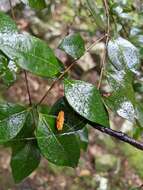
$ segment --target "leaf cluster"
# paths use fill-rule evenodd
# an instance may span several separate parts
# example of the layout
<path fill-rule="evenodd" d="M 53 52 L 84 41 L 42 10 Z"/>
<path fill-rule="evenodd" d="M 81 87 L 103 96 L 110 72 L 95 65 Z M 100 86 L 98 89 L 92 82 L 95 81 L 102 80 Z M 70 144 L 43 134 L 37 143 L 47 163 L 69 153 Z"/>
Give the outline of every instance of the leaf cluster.
<path fill-rule="evenodd" d="M 140 67 L 140 53 L 139 48 L 135 47 L 130 41 L 116 34 L 109 41 L 107 47 L 108 59 L 108 63 L 105 75 L 111 88 L 110 96 L 104 97 L 99 90 L 93 85 L 87 82 L 72 79 L 68 76 L 64 76 L 64 67 L 62 62 L 58 60 L 53 51 L 46 43 L 39 39 L 28 34 L 20 33 L 14 21 L 8 16 L 0 11 L 0 79 L 8 86 L 15 82 L 17 76 L 21 70 L 27 71 L 41 77 L 58 80 L 58 77 L 62 75 L 62 79 L 64 87 L 64 97 L 59 100 L 51 107 L 37 104 L 33 104 L 29 106 L 24 105 L 14 104 L 7 102 L 0 104 L 0 144 L 11 147 L 12 151 L 11 162 L 12 173 L 16 183 L 21 181 L 37 168 L 40 162 L 41 156 L 43 156 L 49 161 L 57 165 L 62 166 L 76 167 L 80 157 L 80 152 L 87 149 L 88 141 L 88 135 L 87 124 L 94 125 L 98 124 L 102 127 L 110 128 L 108 110 L 111 110 L 123 118 L 127 119 L 136 125 L 141 132 L 143 126 L 143 106 L 136 97 L 136 93 L 135 89 L 140 89 L 140 87 L 134 84 L 134 78 L 138 78 Z M 74 59 L 77 60 L 86 53 L 84 41 L 79 33 L 73 33 L 66 36 L 60 43 L 58 47 Z M 99 27 L 102 31 L 105 25 L 104 19 L 100 17 L 98 6 L 93 7 L 90 1 L 86 1 L 88 6 Z M 110 3 L 110 9 L 113 13 L 111 18 L 113 19 L 122 15 L 118 12 L 128 11 L 117 3 Z M 34 8 L 41 9 L 45 7 L 45 1 L 36 1 L 28 0 L 22 0 L 22 2 L 27 4 Z M 64 111 L 64 123 L 60 132 L 57 128 L 57 117 L 60 111 Z M 140 132 L 135 131 L 134 136 L 137 137 Z"/>

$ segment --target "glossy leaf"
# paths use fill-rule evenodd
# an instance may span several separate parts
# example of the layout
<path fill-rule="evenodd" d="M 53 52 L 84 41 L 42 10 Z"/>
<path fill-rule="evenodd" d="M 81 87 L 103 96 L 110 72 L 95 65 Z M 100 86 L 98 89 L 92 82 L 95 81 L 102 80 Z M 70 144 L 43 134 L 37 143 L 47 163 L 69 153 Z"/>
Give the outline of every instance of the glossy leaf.
<path fill-rule="evenodd" d="M 13 63 L 13 67 L 14 66 L 14 62 L 10 61 L 8 61 L 8 60 L 4 55 L 0 54 L 0 78 L 2 79 L 3 83 L 7 85 L 11 85 L 16 79 L 16 74 L 17 70 L 15 70 L 11 67 Z"/>
<path fill-rule="evenodd" d="M 7 55 L 10 59 L 15 60 L 17 60 L 17 64 L 22 68 L 31 72 L 38 75 L 46 77 L 52 77 L 59 73 L 61 69 L 60 65 L 55 56 L 52 50 L 48 47 L 46 43 L 37 38 L 30 36 L 31 35 L 15 34 L 11 35 L 7 34 L 2 34 L 4 35 L 0 35 L 0 50 Z"/>
<path fill-rule="evenodd" d="M 26 108 L 22 106 L 17 104 L 7 103 L 1 103 L 0 106 L 0 120 L 2 120 L 6 118 L 6 117 L 10 117 L 12 114 L 16 114 L 24 111 L 25 109 Z"/>
<path fill-rule="evenodd" d="M 40 152 L 37 146 L 34 142 L 31 141 L 27 142 L 15 143 L 15 146 L 13 146 L 11 161 L 11 164 L 12 172 L 15 182 L 18 183 L 20 182 L 33 172 L 38 166 L 40 162 Z"/>
<path fill-rule="evenodd" d="M 135 108 L 133 102 L 129 99 L 128 94 L 128 92 L 124 89 L 120 89 L 122 90 L 117 91 L 107 98 L 105 98 L 105 103 L 110 109 L 114 111 L 120 116 L 124 118 L 130 120 L 128 121 L 134 122 L 135 116 Z"/>
<path fill-rule="evenodd" d="M 24 142 L 34 141 L 36 139 L 34 134 L 35 126 L 35 120 L 33 120 L 33 116 L 32 109 L 27 115 L 27 117 L 22 129 L 20 131 L 15 137 L 7 142 L 4 143 L 5 146 L 13 148 L 13 146 L 14 148 L 16 144 L 20 144 Z"/>
<path fill-rule="evenodd" d="M 36 9 L 42 9 L 46 7 L 46 5 L 45 0 L 21 0 L 24 4 L 28 5 L 33 8 Z"/>
<path fill-rule="evenodd" d="M 75 167 L 77 166 L 80 154 L 80 150 L 77 138 L 73 132 L 64 133 L 56 131 L 56 119 L 55 117 L 51 117 L 47 115 L 44 115 L 40 114 L 38 127 L 36 132 L 36 136 L 38 143 L 39 149 L 40 147 L 41 152 L 46 159 L 53 163 L 57 165 L 66 166 Z"/>
<path fill-rule="evenodd" d="M 110 40 L 108 44 L 108 55 L 111 62 L 117 70 L 121 70 L 128 69 L 136 73 L 136 72 L 139 67 L 139 62 L 140 64 L 139 57 L 139 53 L 137 48 L 127 40 L 121 37 L 118 37 L 118 38 L 114 40 Z"/>
<path fill-rule="evenodd" d="M 77 80 L 65 80 L 64 84 L 65 88 L 65 96 L 68 102 L 73 109 L 79 114 L 83 117 L 92 122 L 100 124 L 106 127 L 109 127 L 108 116 L 108 115 L 105 109 L 102 101 L 101 96 L 99 92 L 94 85 L 93 85 L 89 83 Z"/>
<path fill-rule="evenodd" d="M 11 60 L 8 60 L 0 51 L 0 78 L 3 80 L 4 84 L 9 85 L 13 83 L 16 79 L 16 72 L 11 66 L 12 64 L 16 66 Z M 17 34 L 18 30 L 16 24 L 9 16 L 2 12 L 0 12 L 0 36 L 1 36 L 6 33 L 9 35 L 13 34 L 13 33 Z"/>
<path fill-rule="evenodd" d="M 126 70 L 121 70 L 119 71 L 113 67 L 111 67 L 109 71 L 108 68 L 106 72 L 107 79 L 113 91 L 118 90 L 121 88 L 125 88 L 129 90 L 132 89 L 132 93 L 133 91 L 133 86 L 132 88 L 133 78 L 133 73 L 131 71 L 124 69 Z"/>
<path fill-rule="evenodd" d="M 20 182 L 33 172 L 39 164 L 40 160 L 40 152 L 37 146 L 37 145 L 34 134 L 35 126 L 34 128 L 33 114 L 31 109 L 31 112 L 28 113 L 26 120 L 23 127 L 16 137 L 8 142 L 6 145 L 11 147 L 12 149 L 12 153 L 11 164 L 13 176 L 16 183 L 18 183 Z"/>
<path fill-rule="evenodd" d="M 37 118 L 35 116 L 33 119 L 33 112 L 31 109 L 27 115 L 27 117 L 23 127 L 16 137 L 13 139 L 12 138 L 12 142 L 14 139 L 14 143 L 16 141 L 20 141 L 25 139 L 26 138 L 33 138 L 35 137 L 34 133 L 35 127 L 35 122 Z"/>
<path fill-rule="evenodd" d="M 113 92 L 112 91 L 111 96 L 107 97 L 104 98 L 106 106 L 110 108 L 111 110 L 115 112 L 120 116 L 132 122 L 135 122 L 136 119 L 137 124 L 142 127 L 143 125 L 143 116 L 142 118 L 143 112 L 143 106 L 136 101 L 133 86 L 133 73 L 127 70 L 123 70 L 119 71 L 114 68 L 111 68 L 113 69 L 108 72 L 107 71 L 107 76 L 109 83 L 112 88 Z"/>
<path fill-rule="evenodd" d="M 23 107 L 19 105 L 7 104 L 0 104 L 0 140 L 4 142 L 7 141 L 8 141 L 13 138 L 19 133 L 23 126 L 25 122 L 27 115 L 27 110 Z"/>
<path fill-rule="evenodd" d="M 15 73 L 11 72 L 8 68 L 3 74 L 1 78 L 2 78 L 4 84 L 9 86 L 10 85 L 14 83 L 16 79 L 16 77 Z"/>
<path fill-rule="evenodd" d="M 70 34 L 63 39 L 59 46 L 60 49 L 63 50 L 72 57 L 76 59 L 80 57 L 84 54 L 85 51 L 84 42 L 82 38 L 79 33 L 73 33 L 75 34 Z"/>
<path fill-rule="evenodd" d="M 50 111 L 50 108 L 46 105 L 40 105 L 36 108 L 38 108 L 38 112 L 43 114 L 47 114 L 48 115 Z"/>
<path fill-rule="evenodd" d="M 17 64 L 22 68 L 31 72 L 38 75 L 46 77 L 53 77 L 58 74 L 61 70 L 61 68 L 60 64 L 54 54 L 52 50 L 48 47 L 46 43 L 37 38 L 33 37 L 29 35 L 19 34 L 17 33 L 17 29 L 13 26 L 15 26 L 14 20 L 13 22 L 8 16 L 3 13 L 2 14 L 1 18 L 7 20 L 7 25 L 2 21 L 1 20 L 0 43 L 0 50 L 5 54 L 12 60 L 16 60 Z"/>
<path fill-rule="evenodd" d="M 107 74 L 108 81 L 110 85 L 112 88 L 111 96 L 110 96 L 106 98 L 105 96 L 105 103 L 111 110 L 115 112 L 120 116 L 124 118 L 130 120 L 128 121 L 134 122 L 135 116 L 135 106 L 136 102 L 135 100 L 135 96 L 132 84 L 133 80 L 133 73 L 128 70 L 121 70 L 119 71 L 114 68 L 111 69 L 113 70 L 108 71 Z"/>

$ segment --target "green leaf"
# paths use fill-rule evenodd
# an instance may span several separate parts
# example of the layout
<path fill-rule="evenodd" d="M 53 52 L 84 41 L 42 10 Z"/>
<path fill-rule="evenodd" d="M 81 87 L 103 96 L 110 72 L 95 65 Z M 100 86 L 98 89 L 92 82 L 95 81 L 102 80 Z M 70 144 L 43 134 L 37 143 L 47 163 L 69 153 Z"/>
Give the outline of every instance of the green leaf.
<path fill-rule="evenodd" d="M 40 152 L 37 146 L 34 142 L 30 141 L 32 142 L 27 142 L 15 143 L 15 146 L 13 146 L 12 151 L 11 165 L 12 171 L 13 176 L 16 183 L 18 183 L 20 182 L 33 172 L 38 166 L 40 162 Z"/>
<path fill-rule="evenodd" d="M 9 16 L 4 13 L 0 11 L 0 34 L 9 33 L 9 34 L 12 33 L 16 33 L 18 30 L 16 24 Z"/>
<path fill-rule="evenodd" d="M 82 56 L 84 53 L 85 52 L 84 41 L 80 35 L 79 33 L 73 33 L 75 34 L 70 34 L 63 39 L 59 46 L 60 49 L 64 51 L 72 57 L 76 59 Z"/>
<path fill-rule="evenodd" d="M 37 146 L 36 140 L 34 133 L 35 127 L 35 123 L 33 120 L 32 109 L 31 112 L 28 113 L 26 120 L 23 127 L 16 137 L 8 142 L 6 145 L 11 147 L 12 149 L 12 153 L 11 164 L 13 176 L 16 183 L 18 183 L 20 182 L 30 174 L 31 174 L 32 170 L 33 172 L 39 164 L 40 160 L 40 152 Z"/>
<path fill-rule="evenodd" d="M 7 85 L 11 85 L 16 79 L 16 71 L 15 71 L 8 66 L 11 66 L 12 61 L 8 61 L 8 60 L 4 55 L 0 53 L 0 78 L 2 79 L 3 83 Z M 1 12 L 0 13 L 0 34 L 8 33 L 10 35 L 12 33 L 17 33 L 18 30 L 15 22 L 8 16 L 5 13 Z M 14 61 L 13 64 L 14 66 Z"/>
<path fill-rule="evenodd" d="M 15 62 L 11 60 L 9 60 L 8 63 L 6 70 L 4 73 L 4 75 L 2 77 L 3 82 L 7 85 L 9 85 L 13 84 L 16 80 L 17 76 L 15 75 L 18 73 L 19 69 Z"/>
<path fill-rule="evenodd" d="M 143 108 L 142 104 L 136 101 L 135 97 L 135 93 L 133 87 L 133 73 L 128 70 L 123 70 L 119 71 L 114 68 L 113 68 L 109 71 L 107 71 L 107 75 L 108 81 L 111 87 L 112 87 L 112 91 L 111 96 L 107 97 L 104 98 L 105 103 L 107 107 L 108 107 L 113 111 L 115 112 L 120 116 L 132 122 L 136 122 L 139 126 L 143 127 L 143 116 L 142 118 L 143 112 Z"/>
<path fill-rule="evenodd" d="M 50 108 L 46 105 L 40 105 L 36 108 L 38 108 L 38 112 L 44 114 L 49 114 L 50 110 Z"/>
<path fill-rule="evenodd" d="M 4 84 L 9 86 L 10 85 L 14 83 L 16 79 L 16 74 L 15 73 L 11 71 L 7 68 L 5 71 L 4 73 L 3 71 L 3 74 L 1 76 L 2 79 Z"/>
<path fill-rule="evenodd" d="M 27 115 L 27 117 L 23 127 L 16 137 L 13 139 L 11 140 L 15 142 L 15 141 L 19 141 L 23 140 L 22 141 L 25 139 L 26 141 L 27 137 L 29 140 L 29 138 L 33 138 L 35 137 L 34 133 L 35 129 L 35 120 L 38 119 L 34 117 L 33 119 L 33 112 L 31 109 Z"/>
<path fill-rule="evenodd" d="M 12 60 L 16 60 L 18 65 L 22 68 L 24 69 L 40 76 L 47 77 L 52 77 L 59 73 L 61 71 L 61 67 L 55 56 L 53 52 L 48 46 L 46 43 L 37 38 L 33 37 L 29 35 L 17 34 L 10 34 L 12 35 L 6 34 L 2 34 L 4 35 L 0 35 L 0 50 L 5 54 Z"/>
<path fill-rule="evenodd" d="M 27 115 L 27 117 L 22 129 L 21 130 L 15 137 L 7 142 L 4 143 L 5 146 L 13 148 L 13 145 L 15 148 L 15 144 L 20 144 L 24 142 L 30 141 L 34 141 L 36 139 L 34 134 L 35 128 L 35 120 L 33 120 L 33 116 L 32 109 Z M 35 117 L 34 119 L 36 119 Z"/>
<path fill-rule="evenodd" d="M 79 114 L 83 117 L 92 122 L 100 124 L 106 127 L 109 127 L 108 116 L 108 115 L 104 107 L 101 96 L 99 92 L 94 85 L 91 84 L 83 81 L 75 80 L 65 80 L 64 84 L 65 88 L 65 96 L 68 102 L 73 109 Z"/>
<path fill-rule="evenodd" d="M 6 117 L 10 117 L 12 114 L 16 114 L 24 111 L 25 109 L 26 108 L 22 106 L 17 104 L 7 103 L 1 103 L 0 106 L 0 120 L 4 120 Z"/>
<path fill-rule="evenodd" d="M 82 117 L 76 113 L 68 103 L 65 98 L 65 97 L 61 98 L 52 106 L 52 107 L 49 113 L 49 114 L 57 116 L 60 111 L 64 111 L 64 114 L 65 118 L 64 123 L 72 129 L 70 130 L 75 130 L 75 131 L 84 128 L 87 123 L 87 121 Z"/>
<path fill-rule="evenodd" d="M 17 64 L 22 68 L 40 76 L 47 77 L 53 77 L 57 75 L 62 69 L 61 65 L 55 56 L 53 52 L 47 45 L 47 44 L 39 39 L 29 35 L 23 34 L 18 34 L 17 29 L 14 22 L 8 16 L 3 13 L 0 14 L 0 15 L 2 19 L 7 21 L 7 25 L 2 21 L 0 21 L 0 50 L 10 59 L 16 61 Z M 10 70 L 8 70 L 5 79 L 12 79 L 12 72 L 10 77 Z"/>
<path fill-rule="evenodd" d="M 135 116 L 135 104 L 136 106 L 135 96 L 132 84 L 133 78 L 133 74 L 129 71 L 123 70 L 119 71 L 114 68 L 112 69 L 114 70 L 107 72 L 107 76 L 109 83 L 112 88 L 113 92 L 111 92 L 111 96 L 107 97 L 108 98 L 104 97 L 105 103 L 111 110 L 115 112 L 120 116 L 124 118 L 130 120 L 128 121 L 134 122 Z"/>
<path fill-rule="evenodd" d="M 46 5 L 45 0 L 21 0 L 23 3 L 28 5 L 32 8 L 37 9 L 42 9 L 46 7 Z"/>
<path fill-rule="evenodd" d="M 40 150 L 44 157 L 51 162 L 57 165 L 64 166 L 76 167 L 77 166 L 80 154 L 80 150 L 79 145 L 77 138 L 73 132 L 67 132 L 62 133 L 57 131 L 56 128 L 56 122 L 55 124 L 56 119 L 47 115 L 44 115 L 40 114 L 39 118 L 39 122 L 38 127 L 36 132 L 36 136 Z"/>
<path fill-rule="evenodd" d="M 108 81 L 113 91 L 118 90 L 121 88 L 124 88 L 128 90 L 132 89 L 132 93 L 133 91 L 133 86 L 132 88 L 133 78 L 133 73 L 130 71 L 125 69 L 125 70 L 118 71 L 118 70 L 113 67 L 111 67 L 109 71 L 107 68 L 106 74 Z"/>
<path fill-rule="evenodd" d="M 2 79 L 3 83 L 7 85 L 11 85 L 16 79 L 16 77 L 17 67 L 16 67 L 14 62 L 12 61 L 8 61 L 8 59 L 2 54 L 0 54 L 0 78 Z"/>
<path fill-rule="evenodd" d="M 108 44 L 108 55 L 111 62 L 117 70 L 121 70 L 128 69 L 136 73 L 137 69 L 138 69 L 140 64 L 139 57 L 139 53 L 137 48 L 131 43 L 127 40 L 121 37 L 118 37 L 118 38 L 114 40 L 110 40 Z"/>
<path fill-rule="evenodd" d="M 134 122 L 135 116 L 135 110 L 133 102 L 129 99 L 127 90 L 125 89 L 120 89 L 120 90 L 115 92 L 110 96 L 109 97 L 104 99 L 105 100 L 105 104 L 113 111 L 117 113 L 117 114 L 123 118 L 124 118 L 132 122 Z"/>
<path fill-rule="evenodd" d="M 4 142 L 9 141 L 11 139 L 12 139 L 19 133 L 23 126 L 25 122 L 27 115 L 27 110 L 23 107 L 19 105 L 17 105 L 6 103 L 8 104 L 0 104 L 0 140 Z"/>

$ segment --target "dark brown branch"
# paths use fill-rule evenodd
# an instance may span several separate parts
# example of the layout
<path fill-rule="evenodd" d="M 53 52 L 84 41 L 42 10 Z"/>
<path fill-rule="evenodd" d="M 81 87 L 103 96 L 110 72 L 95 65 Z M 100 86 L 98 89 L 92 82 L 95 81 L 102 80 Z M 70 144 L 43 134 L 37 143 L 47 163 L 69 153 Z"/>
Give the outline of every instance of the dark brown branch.
<path fill-rule="evenodd" d="M 127 143 L 133 146 L 138 149 L 143 150 L 143 143 L 134 139 L 130 137 L 124 133 L 120 131 L 118 131 L 108 128 L 98 125 L 94 125 L 96 126 L 92 126 L 93 128 L 98 130 L 102 132 L 103 133 L 107 134 L 119 140 Z"/>

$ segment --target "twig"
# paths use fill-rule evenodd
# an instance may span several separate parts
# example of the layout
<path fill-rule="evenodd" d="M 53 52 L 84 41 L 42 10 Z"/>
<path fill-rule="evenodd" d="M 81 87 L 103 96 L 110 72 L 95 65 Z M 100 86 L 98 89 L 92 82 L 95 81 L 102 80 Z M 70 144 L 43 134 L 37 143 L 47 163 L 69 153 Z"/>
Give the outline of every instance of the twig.
<path fill-rule="evenodd" d="M 121 141 L 125 142 L 133 146 L 138 149 L 143 150 L 143 143 L 134 139 L 130 137 L 124 133 L 123 133 L 120 131 L 116 131 L 106 127 L 100 125 L 96 125 L 91 127 L 93 127 L 93 128 L 98 130 L 102 132 L 103 133 L 107 134 L 115 138 L 120 140 Z"/>
<path fill-rule="evenodd" d="M 110 30 L 110 20 L 109 7 L 107 1 L 108 0 L 103 0 L 103 1 L 105 8 L 107 19 L 107 33 L 109 36 Z M 107 37 L 108 37 L 108 36 L 107 35 Z"/>
<path fill-rule="evenodd" d="M 109 38 L 110 32 L 110 22 L 109 7 L 107 1 L 108 0 L 103 0 L 104 5 L 107 18 L 107 25 L 106 38 L 106 42 L 105 43 L 106 49 L 103 55 L 101 62 L 101 70 L 99 78 L 99 80 L 97 88 L 100 89 L 101 84 L 103 76 L 104 69 L 105 67 L 106 55 Z"/>
<path fill-rule="evenodd" d="M 14 11 L 11 0 L 9 0 L 10 7 L 11 11 L 12 18 L 15 20 L 16 20 L 15 16 Z"/>
<path fill-rule="evenodd" d="M 29 105 L 32 106 L 32 98 L 31 97 L 29 85 L 27 75 L 27 73 L 24 69 L 25 80 L 27 91 L 28 96 L 29 100 Z M 34 112 L 33 108 L 31 112 L 34 124 L 34 128 L 36 126 L 36 122 Z"/>
<path fill-rule="evenodd" d="M 101 69 L 100 73 L 99 80 L 97 87 L 97 89 L 100 89 L 101 84 L 103 76 L 104 68 L 105 63 L 106 59 L 106 53 L 104 50 L 103 55 L 100 63 L 101 65 Z M 107 39 L 107 38 L 106 37 L 106 39 Z"/>
<path fill-rule="evenodd" d="M 79 58 L 73 61 L 64 71 L 55 81 L 54 80 L 50 87 L 46 92 L 39 102 L 38 101 L 37 105 L 40 105 L 44 100 L 47 96 L 48 94 L 53 88 L 57 82 L 63 78 L 66 73 L 68 73 L 69 70 L 73 67 L 76 62 L 88 52 L 90 51 L 88 50 L 91 50 L 95 45 L 96 44 L 102 40 L 107 36 L 105 35 L 103 36 L 97 40 L 90 46 L 87 48 L 85 54 Z"/>
<path fill-rule="evenodd" d="M 29 100 L 29 104 L 31 107 L 32 103 L 30 92 L 28 81 L 27 74 L 27 73 L 24 69 L 25 80 L 27 91 Z"/>

